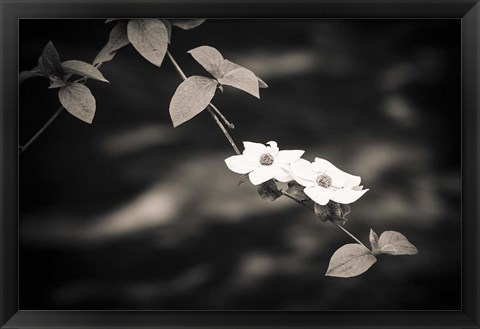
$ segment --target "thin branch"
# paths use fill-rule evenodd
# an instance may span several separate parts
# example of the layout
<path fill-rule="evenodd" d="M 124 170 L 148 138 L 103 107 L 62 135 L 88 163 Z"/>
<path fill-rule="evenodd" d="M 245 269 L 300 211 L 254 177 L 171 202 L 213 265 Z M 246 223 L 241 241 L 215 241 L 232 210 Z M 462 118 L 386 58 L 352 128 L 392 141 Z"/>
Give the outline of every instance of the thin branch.
<path fill-rule="evenodd" d="M 369 248 L 365 246 L 362 242 L 346 229 L 342 226 L 336 222 L 332 219 L 329 219 L 330 222 L 339 228 L 343 231 L 358 243 L 365 247 L 366 249 L 370 250 Z"/>
<path fill-rule="evenodd" d="M 225 128 L 225 127 L 219 119 L 216 113 L 220 116 L 227 126 L 233 129 L 234 125 L 230 123 L 211 102 L 208 106 L 208 110 L 214 120 L 222 131 L 229 142 L 233 149 L 237 154 L 241 154 L 238 148 L 233 139 Z M 168 50 L 167 51 L 167 55 L 175 68 L 177 72 L 184 81 L 187 77 L 181 68 Z"/>
<path fill-rule="evenodd" d="M 208 108 L 209 113 L 210 113 L 217 124 L 222 131 L 232 147 L 236 154 L 240 155 L 241 153 L 237 146 L 228 132 L 218 118 L 211 108 Z"/>
<path fill-rule="evenodd" d="M 65 107 L 61 106 L 59 108 L 52 116 L 36 134 L 22 147 L 21 145 L 19 154 L 22 154 L 25 150 L 29 148 L 29 147 L 45 130 L 50 126 L 63 110 L 64 108 Z"/>

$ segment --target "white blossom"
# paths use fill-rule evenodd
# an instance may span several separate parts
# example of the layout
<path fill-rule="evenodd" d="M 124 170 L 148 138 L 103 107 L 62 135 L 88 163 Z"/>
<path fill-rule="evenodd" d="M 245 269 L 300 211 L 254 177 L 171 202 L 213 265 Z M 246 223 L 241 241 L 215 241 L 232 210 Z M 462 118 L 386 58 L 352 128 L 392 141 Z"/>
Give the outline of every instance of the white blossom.
<path fill-rule="evenodd" d="M 276 142 L 270 141 L 266 145 L 259 143 L 247 142 L 243 142 L 244 150 L 242 154 L 229 157 L 225 161 L 229 169 L 236 173 L 243 174 L 248 174 L 250 180 L 254 185 L 258 185 L 271 179 L 275 179 L 282 182 L 286 182 L 294 180 L 288 169 L 289 164 L 299 159 L 303 155 L 304 151 L 300 150 L 279 150 Z"/>
<path fill-rule="evenodd" d="M 359 199 L 368 189 L 362 190 L 363 186 L 360 186 L 361 178 L 344 172 L 336 167 L 329 161 L 315 157 L 315 161 L 312 163 L 304 159 L 300 159 L 290 164 L 290 171 L 293 177 L 297 182 L 305 187 L 304 192 L 308 196 L 315 202 L 321 205 L 326 205 L 331 200 L 338 203 L 345 204 L 349 204 Z"/>

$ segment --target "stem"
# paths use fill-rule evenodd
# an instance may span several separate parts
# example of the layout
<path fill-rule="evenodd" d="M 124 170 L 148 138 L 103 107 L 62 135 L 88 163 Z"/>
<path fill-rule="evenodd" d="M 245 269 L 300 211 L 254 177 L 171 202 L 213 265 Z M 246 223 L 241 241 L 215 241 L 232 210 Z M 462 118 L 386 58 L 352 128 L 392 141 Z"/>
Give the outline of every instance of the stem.
<path fill-rule="evenodd" d="M 241 153 L 230 135 L 218 118 L 211 108 L 208 109 L 208 110 L 219 127 L 222 131 L 229 142 L 233 149 L 236 153 L 238 155 L 242 154 Z"/>
<path fill-rule="evenodd" d="M 59 115 L 63 110 L 64 108 L 65 107 L 61 106 L 60 107 L 45 124 L 22 148 L 22 146 L 20 146 L 20 154 L 21 154 L 38 138 L 53 122 Z"/>
<path fill-rule="evenodd" d="M 339 228 L 343 231 L 358 243 L 365 247 L 366 249 L 370 250 L 369 248 L 365 246 L 362 242 L 351 233 L 342 226 L 333 220 L 331 219 L 329 219 L 330 222 Z"/>
<path fill-rule="evenodd" d="M 227 126 L 233 129 L 234 125 L 230 123 L 212 103 L 209 103 L 208 110 L 214 120 L 222 131 L 232 147 L 236 154 L 241 154 L 237 146 L 232 138 L 222 123 L 219 119 L 216 113 L 218 113 Z M 177 72 L 184 81 L 187 77 L 181 68 L 168 50 L 167 51 L 167 55 L 175 68 Z"/>

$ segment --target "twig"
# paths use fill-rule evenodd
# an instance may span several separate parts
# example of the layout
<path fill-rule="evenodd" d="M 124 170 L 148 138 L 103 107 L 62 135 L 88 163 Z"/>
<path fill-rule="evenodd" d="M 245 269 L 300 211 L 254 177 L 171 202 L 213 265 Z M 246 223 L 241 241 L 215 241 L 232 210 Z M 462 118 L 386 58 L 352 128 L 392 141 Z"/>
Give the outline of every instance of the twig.
<path fill-rule="evenodd" d="M 65 107 L 61 106 L 59 108 L 52 116 L 36 134 L 23 146 L 20 146 L 20 150 L 19 154 L 21 154 L 27 149 L 28 149 L 31 144 L 48 128 L 59 115 L 63 110 L 64 108 Z"/>
<path fill-rule="evenodd" d="M 214 120 L 222 131 L 229 142 L 233 149 L 237 154 L 241 154 L 237 146 L 228 132 L 222 123 L 219 119 L 216 113 L 220 116 L 227 126 L 233 129 L 234 125 L 230 123 L 212 103 L 210 103 L 208 109 L 209 112 Z M 184 81 L 187 77 L 181 68 L 168 50 L 167 51 L 167 55 L 175 68 L 177 72 Z"/>

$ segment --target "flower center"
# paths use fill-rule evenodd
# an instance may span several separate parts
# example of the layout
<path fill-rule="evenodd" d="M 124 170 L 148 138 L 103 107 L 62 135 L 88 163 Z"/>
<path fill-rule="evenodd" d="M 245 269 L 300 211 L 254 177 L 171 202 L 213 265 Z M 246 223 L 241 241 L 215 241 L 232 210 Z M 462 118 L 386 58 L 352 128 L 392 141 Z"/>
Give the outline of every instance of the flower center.
<path fill-rule="evenodd" d="M 316 183 L 320 186 L 325 188 L 329 188 L 332 184 L 332 178 L 329 176 L 323 173 L 324 174 L 320 174 L 316 179 Z"/>
<path fill-rule="evenodd" d="M 271 154 L 267 153 L 263 154 L 262 154 L 259 159 L 260 164 L 263 165 L 269 166 L 273 164 L 274 160 L 274 158 Z"/>

